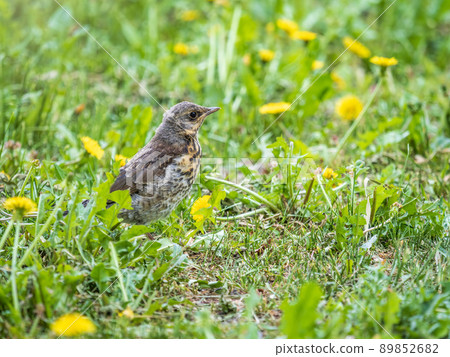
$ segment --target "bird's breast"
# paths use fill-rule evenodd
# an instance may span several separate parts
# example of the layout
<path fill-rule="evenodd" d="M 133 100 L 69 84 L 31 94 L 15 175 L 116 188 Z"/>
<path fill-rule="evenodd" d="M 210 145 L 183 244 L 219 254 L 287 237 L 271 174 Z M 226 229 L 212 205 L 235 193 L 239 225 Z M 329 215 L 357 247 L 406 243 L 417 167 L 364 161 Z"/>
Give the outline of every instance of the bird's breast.
<path fill-rule="evenodd" d="M 192 177 L 193 181 L 197 175 L 199 170 L 201 154 L 201 147 L 197 139 L 195 139 L 190 141 L 186 148 L 185 153 L 180 156 L 179 160 L 177 160 L 177 164 L 180 172 L 188 178 Z"/>
<path fill-rule="evenodd" d="M 181 156 L 176 164 L 176 172 L 180 175 L 184 177 L 191 186 L 196 177 L 198 173 L 200 165 L 200 155 L 201 155 L 200 151 L 196 153 L 189 153 Z"/>

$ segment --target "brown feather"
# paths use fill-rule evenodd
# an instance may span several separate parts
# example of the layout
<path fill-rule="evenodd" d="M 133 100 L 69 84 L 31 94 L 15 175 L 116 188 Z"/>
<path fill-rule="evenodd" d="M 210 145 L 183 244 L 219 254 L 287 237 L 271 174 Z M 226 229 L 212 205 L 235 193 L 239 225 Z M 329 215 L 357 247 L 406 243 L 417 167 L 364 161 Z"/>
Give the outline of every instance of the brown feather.
<path fill-rule="evenodd" d="M 185 146 L 168 142 L 162 138 L 155 136 L 152 140 L 135 155 L 125 166 L 121 168 L 120 172 L 115 181 L 110 188 L 110 192 L 121 190 L 129 190 L 131 195 L 141 190 L 143 184 L 147 184 L 152 181 L 164 178 L 167 166 L 173 162 L 174 158 L 178 157 L 186 151 Z"/>

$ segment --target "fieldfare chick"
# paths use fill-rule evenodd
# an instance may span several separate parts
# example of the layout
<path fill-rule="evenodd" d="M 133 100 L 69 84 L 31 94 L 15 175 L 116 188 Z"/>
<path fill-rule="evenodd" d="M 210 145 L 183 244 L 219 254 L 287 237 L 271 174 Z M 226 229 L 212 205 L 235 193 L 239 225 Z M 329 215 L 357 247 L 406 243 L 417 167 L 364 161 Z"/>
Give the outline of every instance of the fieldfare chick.
<path fill-rule="evenodd" d="M 190 102 L 184 101 L 173 106 L 164 114 L 163 121 L 157 129 L 155 134 L 148 144 L 135 154 L 127 164 L 121 168 L 120 173 L 111 187 L 110 192 L 118 190 L 129 190 L 132 200 L 132 210 L 125 209 L 120 211 L 119 216 L 124 222 L 134 224 L 146 224 L 166 217 L 188 194 L 199 171 L 201 152 L 201 148 L 198 138 L 198 132 L 206 117 L 221 108 L 215 107 L 204 107 Z"/>

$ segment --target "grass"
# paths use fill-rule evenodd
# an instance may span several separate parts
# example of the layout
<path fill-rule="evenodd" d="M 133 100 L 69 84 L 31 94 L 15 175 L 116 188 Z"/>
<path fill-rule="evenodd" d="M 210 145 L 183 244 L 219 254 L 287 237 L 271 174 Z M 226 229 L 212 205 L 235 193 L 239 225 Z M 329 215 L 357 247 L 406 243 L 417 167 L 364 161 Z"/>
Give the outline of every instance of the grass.
<path fill-rule="evenodd" d="M 115 338 L 348 338 L 449 338 L 450 321 L 449 242 L 450 142 L 449 69 L 448 2 L 435 0 L 425 5 L 421 1 L 397 2 L 365 32 L 365 30 L 391 2 L 338 0 L 325 5 L 316 1 L 198 2 L 198 18 L 188 22 L 182 19 L 192 2 L 125 1 L 101 2 L 65 0 L 60 3 L 125 67 L 127 74 L 53 1 L 0 1 L 0 199 L 24 195 L 37 203 L 37 212 L 16 221 L 3 207 L 0 212 L 0 337 L 57 337 L 51 326 L 57 318 L 71 312 L 81 313 L 95 323 L 97 331 L 82 337 Z M 186 99 L 205 105 L 223 107 L 200 130 L 203 154 L 201 174 L 192 192 L 167 219 L 148 226 L 116 226 L 119 207 L 104 209 L 112 179 L 121 165 L 113 158 L 118 154 L 130 157 L 151 138 L 164 113 L 143 87 L 165 108 Z M 375 55 L 398 58 L 398 64 L 385 70 L 348 51 L 343 54 L 342 38 L 364 34 L 360 39 Z M 353 123 L 343 121 L 333 112 L 337 100 L 347 94 L 357 95 L 366 108 Z M 291 18 L 303 28 L 320 34 L 311 42 L 294 41 L 274 24 L 278 18 Z M 189 212 L 195 199 L 209 193 L 214 207 L 202 209 L 203 220 L 196 222 Z M 259 114 L 258 108 L 268 102 L 294 103 L 283 116 Z M 85 135 L 97 140 L 105 153 L 101 160 L 87 154 L 80 139 Z M 266 64 L 257 56 L 260 49 L 274 50 L 275 58 Z M 178 42 L 188 44 L 188 55 L 173 53 Z M 332 168 L 337 175 L 325 178 L 317 168 Z M 130 202 L 126 193 L 114 193 L 124 207 Z M 323 69 L 311 70 L 314 59 L 325 62 Z M 345 80 L 345 89 L 334 82 L 334 72 Z M 88 197 L 92 202 L 85 208 L 80 202 Z"/>

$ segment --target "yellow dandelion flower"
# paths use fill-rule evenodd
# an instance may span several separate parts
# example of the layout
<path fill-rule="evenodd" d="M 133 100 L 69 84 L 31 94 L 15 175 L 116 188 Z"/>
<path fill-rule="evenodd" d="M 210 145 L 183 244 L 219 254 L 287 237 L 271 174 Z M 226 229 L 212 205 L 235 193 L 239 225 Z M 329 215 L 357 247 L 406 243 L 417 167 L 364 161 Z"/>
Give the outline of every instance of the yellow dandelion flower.
<path fill-rule="evenodd" d="M 291 38 L 295 40 L 309 41 L 313 40 L 317 38 L 317 34 L 313 32 L 307 31 L 300 31 L 299 30 L 292 32 L 290 35 Z"/>
<path fill-rule="evenodd" d="M 282 30 L 286 32 L 286 33 L 290 35 L 292 33 L 298 30 L 298 26 L 297 23 L 291 20 L 287 19 L 278 19 L 276 22 L 277 26 Z"/>
<path fill-rule="evenodd" d="M 203 219 L 203 215 L 199 215 L 195 214 L 195 213 L 204 208 L 208 208 L 211 206 L 208 202 L 210 198 L 210 195 L 205 195 L 196 200 L 192 206 L 190 214 L 192 215 L 194 220 L 198 222 L 199 221 Z"/>
<path fill-rule="evenodd" d="M 251 58 L 250 54 L 245 54 L 242 59 L 242 60 L 244 64 L 244 65 L 249 66 L 251 62 Z"/>
<path fill-rule="evenodd" d="M 337 103 L 335 109 L 336 113 L 344 120 L 350 121 L 356 119 L 363 109 L 363 103 L 359 99 L 359 98 L 353 95 L 348 95 L 341 98 Z"/>
<path fill-rule="evenodd" d="M 314 61 L 313 62 L 311 68 L 312 70 L 316 70 L 320 69 L 324 67 L 324 62 L 316 60 Z"/>
<path fill-rule="evenodd" d="M 326 168 L 322 174 L 324 178 L 329 179 L 335 178 L 339 175 L 331 168 Z"/>
<path fill-rule="evenodd" d="M 259 112 L 262 114 L 276 114 L 281 113 L 286 111 L 290 108 L 291 104 L 287 102 L 279 102 L 275 103 L 268 103 L 264 105 L 259 108 Z"/>
<path fill-rule="evenodd" d="M 128 159 L 128 158 L 122 155 L 118 154 L 116 155 L 115 156 L 115 161 L 121 162 L 120 163 L 120 167 L 123 167 L 126 163 Z"/>
<path fill-rule="evenodd" d="M 335 72 L 331 72 L 330 76 L 333 81 L 339 90 L 340 89 L 345 89 L 346 85 L 346 84 L 345 80 L 341 77 Z"/>
<path fill-rule="evenodd" d="M 92 321 L 88 318 L 78 313 L 70 313 L 62 316 L 52 323 L 50 327 L 53 332 L 58 335 L 62 335 L 70 337 L 95 332 L 96 328 Z"/>
<path fill-rule="evenodd" d="M 259 56 L 263 62 L 268 62 L 272 61 L 275 55 L 275 52 L 271 50 L 266 49 L 262 49 L 258 51 Z"/>
<path fill-rule="evenodd" d="M 371 54 L 370 50 L 361 43 L 357 41 L 356 41 L 350 37 L 344 37 L 343 42 L 344 46 L 348 48 L 350 51 L 354 53 L 361 58 L 368 58 Z"/>
<path fill-rule="evenodd" d="M 16 217 L 19 218 L 31 212 L 36 211 L 37 208 L 35 203 L 30 199 L 25 197 L 13 197 L 5 200 L 3 204 L 3 207 L 8 210 L 13 212 Z"/>
<path fill-rule="evenodd" d="M 181 19 L 184 21 L 188 22 L 196 20 L 200 17 L 200 12 L 197 10 L 185 10 L 181 15 Z"/>
<path fill-rule="evenodd" d="M 8 180 L 10 180 L 10 176 L 5 172 L 4 171 L 0 171 L 0 175 L 4 175 Z"/>
<path fill-rule="evenodd" d="M 128 305 L 127 308 L 121 312 L 118 313 L 118 316 L 121 317 L 123 316 L 129 318 L 129 319 L 133 319 L 134 317 L 134 313 L 132 309 L 131 309 Z"/>
<path fill-rule="evenodd" d="M 180 43 L 176 43 L 173 48 L 173 51 L 177 54 L 185 56 L 185 55 L 189 54 L 189 49 L 188 45 L 187 45 L 183 43 L 179 42 Z"/>
<path fill-rule="evenodd" d="M 375 56 L 370 59 L 370 62 L 374 64 L 379 66 L 386 67 L 392 66 L 398 64 L 398 60 L 397 59 L 393 57 L 389 58 L 377 56 Z"/>
<path fill-rule="evenodd" d="M 272 22 L 268 22 L 270 23 L 267 23 L 265 28 L 268 33 L 270 33 L 274 32 L 275 28 L 274 24 Z"/>
<path fill-rule="evenodd" d="M 101 159 L 104 155 L 104 151 L 100 146 L 98 142 L 90 137 L 85 136 L 80 139 L 83 143 L 85 150 L 91 155 L 97 158 L 97 159 Z"/>

